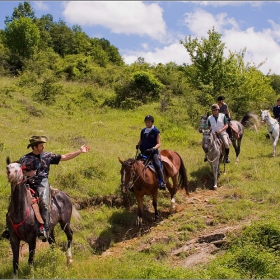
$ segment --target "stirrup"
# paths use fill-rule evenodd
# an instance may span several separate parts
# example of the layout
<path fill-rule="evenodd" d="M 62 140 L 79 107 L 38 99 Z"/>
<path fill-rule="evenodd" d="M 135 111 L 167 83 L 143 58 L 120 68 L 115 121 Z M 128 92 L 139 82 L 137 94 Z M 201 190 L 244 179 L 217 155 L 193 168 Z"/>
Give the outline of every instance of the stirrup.
<path fill-rule="evenodd" d="M 159 189 L 162 190 L 166 190 L 166 183 L 162 182 L 161 182 L 159 186 Z"/>
<path fill-rule="evenodd" d="M 46 240 L 47 240 L 47 235 L 46 231 L 44 227 L 40 227 L 40 229 L 38 231 L 38 236 L 37 234 L 38 239 L 43 240 L 41 241 Z"/>

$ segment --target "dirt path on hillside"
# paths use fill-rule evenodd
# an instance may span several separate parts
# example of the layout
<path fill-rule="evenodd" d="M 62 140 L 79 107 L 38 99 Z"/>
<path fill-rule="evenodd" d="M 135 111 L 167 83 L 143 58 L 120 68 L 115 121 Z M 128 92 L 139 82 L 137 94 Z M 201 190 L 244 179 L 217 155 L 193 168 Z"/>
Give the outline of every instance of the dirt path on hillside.
<path fill-rule="evenodd" d="M 237 226 L 233 226 L 224 224 L 215 226 L 214 223 L 214 217 L 208 216 L 206 218 L 206 227 L 201 231 L 193 234 L 192 238 L 179 248 L 170 252 L 169 259 L 173 266 L 178 266 L 191 267 L 198 264 L 205 263 L 214 258 L 217 253 L 222 253 L 224 247 L 227 243 L 226 236 L 228 232 L 234 233 L 239 231 L 244 225 L 249 224 L 249 221 L 245 221 Z M 146 222 L 146 233 L 142 236 L 119 242 L 102 253 L 101 257 L 105 258 L 108 256 L 120 257 L 124 249 L 133 248 L 138 251 L 148 250 L 154 243 L 168 243 L 169 239 L 168 236 L 181 234 L 178 232 L 174 232 L 174 228 L 166 227 L 162 230 L 165 220 L 164 218 L 157 226 L 152 222 Z M 179 204 L 176 205 L 176 213 L 173 214 L 174 218 L 181 216 L 185 213 L 193 212 L 198 208 L 202 208 L 209 207 L 209 200 L 214 198 L 223 199 L 229 191 L 221 186 L 217 191 L 207 190 L 197 190 L 187 195 L 181 190 L 179 194 L 184 196 L 185 200 Z M 169 209 L 161 209 L 161 212 L 167 219 L 168 215 Z M 145 243 L 141 240 L 147 239 L 147 234 L 150 238 L 148 243 Z M 151 204 L 149 211 L 154 212 Z M 181 258 L 183 253 L 186 258 Z"/>

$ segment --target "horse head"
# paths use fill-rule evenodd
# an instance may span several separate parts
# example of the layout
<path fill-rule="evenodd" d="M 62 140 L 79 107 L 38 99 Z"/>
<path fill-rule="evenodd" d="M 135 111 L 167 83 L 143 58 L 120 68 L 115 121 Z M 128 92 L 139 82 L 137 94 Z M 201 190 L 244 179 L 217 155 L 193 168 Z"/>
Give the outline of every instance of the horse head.
<path fill-rule="evenodd" d="M 11 159 L 7 158 L 7 165 L 6 169 L 7 171 L 8 181 L 13 185 L 15 185 L 21 182 L 24 178 L 23 172 L 22 171 L 23 169 L 20 163 L 18 162 L 10 162 L 10 160 Z"/>
<path fill-rule="evenodd" d="M 202 147 L 205 153 L 208 153 L 210 145 L 211 145 L 212 141 L 211 130 L 209 129 L 202 129 L 203 136 L 202 143 Z"/>
<path fill-rule="evenodd" d="M 122 165 L 120 172 L 121 174 L 121 186 L 122 192 L 126 193 L 125 192 L 133 187 L 133 183 L 134 175 L 135 175 L 134 164 L 136 160 L 131 158 L 125 161 L 122 161 L 119 157 L 119 161 Z"/>
<path fill-rule="evenodd" d="M 202 115 L 200 121 L 200 125 L 199 132 L 202 133 L 202 132 L 207 126 L 207 120 L 209 116 L 209 114 L 205 115 Z"/>
<path fill-rule="evenodd" d="M 261 110 L 261 123 L 265 123 L 269 118 L 271 118 L 269 111 L 270 110 Z"/>

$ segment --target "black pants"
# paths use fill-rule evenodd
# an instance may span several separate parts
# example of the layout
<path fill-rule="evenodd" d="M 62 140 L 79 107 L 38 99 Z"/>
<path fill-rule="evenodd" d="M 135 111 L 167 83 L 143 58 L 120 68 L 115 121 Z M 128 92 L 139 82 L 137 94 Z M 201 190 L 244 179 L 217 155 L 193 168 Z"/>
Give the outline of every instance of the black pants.
<path fill-rule="evenodd" d="M 152 151 L 154 152 L 144 152 L 144 155 L 148 156 L 152 161 L 154 165 L 159 177 L 162 182 L 164 182 L 163 167 L 159 157 L 160 157 L 160 156 L 157 151 Z"/>

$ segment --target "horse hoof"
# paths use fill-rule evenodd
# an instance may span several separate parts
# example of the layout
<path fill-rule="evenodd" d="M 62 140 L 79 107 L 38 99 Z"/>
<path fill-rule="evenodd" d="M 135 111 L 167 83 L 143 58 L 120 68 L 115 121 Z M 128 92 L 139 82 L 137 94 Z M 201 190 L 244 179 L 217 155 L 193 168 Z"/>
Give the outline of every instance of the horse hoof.
<path fill-rule="evenodd" d="M 67 259 L 67 265 L 71 265 L 73 263 L 73 259 L 69 259 L 68 261 Z"/>
<path fill-rule="evenodd" d="M 217 190 L 217 186 L 214 186 L 213 189 L 214 191 Z"/>

